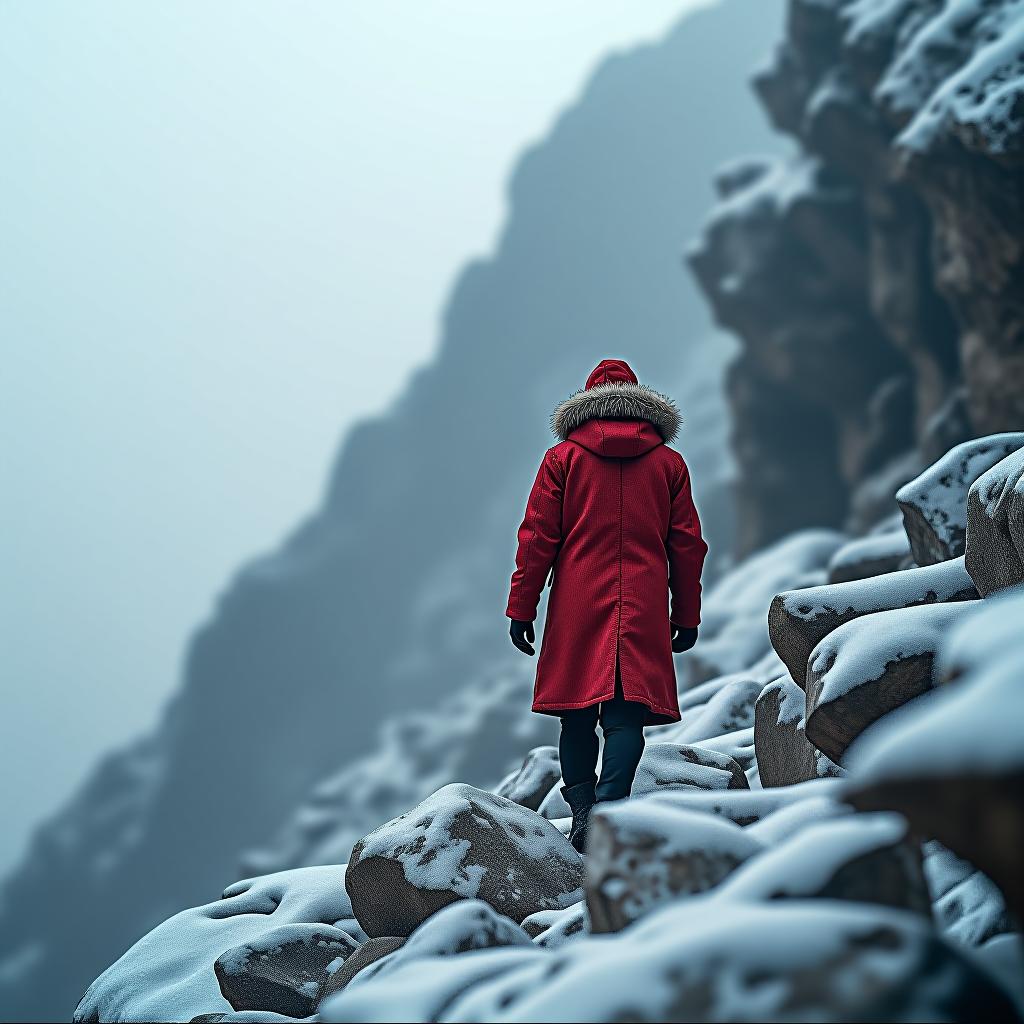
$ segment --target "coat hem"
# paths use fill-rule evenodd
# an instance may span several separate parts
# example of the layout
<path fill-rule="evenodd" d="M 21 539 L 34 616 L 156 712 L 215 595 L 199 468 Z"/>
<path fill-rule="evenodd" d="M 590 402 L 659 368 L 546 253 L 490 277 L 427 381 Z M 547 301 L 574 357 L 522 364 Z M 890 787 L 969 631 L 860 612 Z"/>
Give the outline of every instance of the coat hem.
<path fill-rule="evenodd" d="M 612 700 L 616 694 L 612 691 L 607 694 L 588 700 L 576 702 L 533 702 L 532 711 L 540 714 L 556 715 L 561 711 L 572 710 L 591 706 Z M 660 706 L 655 704 L 646 697 L 639 695 L 629 695 L 623 694 L 625 700 L 644 704 L 652 716 L 657 716 L 655 720 L 649 720 L 644 724 L 648 725 L 671 724 L 681 719 L 681 714 L 679 710 Z"/>

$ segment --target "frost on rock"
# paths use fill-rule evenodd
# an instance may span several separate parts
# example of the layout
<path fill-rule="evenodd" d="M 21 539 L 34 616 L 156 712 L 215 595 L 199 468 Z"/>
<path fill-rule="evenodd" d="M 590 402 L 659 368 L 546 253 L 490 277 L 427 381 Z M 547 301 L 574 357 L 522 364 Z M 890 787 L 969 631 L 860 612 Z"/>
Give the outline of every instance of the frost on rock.
<path fill-rule="evenodd" d="M 918 834 L 934 838 L 985 873 L 1000 887 L 1010 910 L 1020 918 L 1024 909 L 1024 874 L 1020 870 L 1018 837 L 1024 836 L 1024 753 L 1020 725 L 1024 718 L 1024 688 L 1021 684 L 1021 629 L 1024 622 L 1024 590 L 1015 587 L 983 602 L 980 610 L 949 635 L 937 658 L 937 673 L 949 683 L 875 725 L 851 750 L 848 759 L 853 802 L 863 810 L 892 809 L 904 814 Z"/>
<path fill-rule="evenodd" d="M 825 567 L 833 553 L 846 539 L 842 534 L 828 530 L 807 530 L 795 533 L 746 559 L 712 586 L 703 600 L 699 644 L 686 658 L 691 683 L 700 683 L 726 674 L 745 672 L 771 650 L 765 622 L 765 610 L 774 595 L 782 591 L 823 582 Z"/>
<path fill-rule="evenodd" d="M 1020 109 L 1024 98 L 1024 21 L 1017 0 L 960 0 L 956 3 L 916 5 L 907 1 L 860 0 L 848 6 L 848 45 L 864 47 L 873 35 L 892 34 L 895 27 L 901 28 L 899 51 L 875 89 L 878 101 L 897 123 L 905 124 L 896 143 L 921 154 L 952 138 L 965 146 L 997 155 L 1019 152 L 1024 119 Z"/>
<path fill-rule="evenodd" d="M 540 815 L 506 799 L 463 784 L 452 784 L 441 789 L 411 810 L 377 829 L 355 845 L 345 878 L 355 915 L 368 935 L 408 935 L 427 917 L 457 899 L 480 898 L 517 923 L 538 910 L 565 907 L 581 899 L 582 860 L 559 830 Z"/>
<path fill-rule="evenodd" d="M 788 674 L 770 683 L 764 688 L 755 705 L 754 741 L 760 782 L 763 787 L 785 786 L 817 778 L 839 777 L 844 774 L 842 769 L 809 742 L 804 729 L 805 695 Z"/>
<path fill-rule="evenodd" d="M 752 770 L 756 771 L 756 767 L 753 728 L 750 727 L 702 740 L 700 744 L 700 749 L 724 754 L 733 760 L 747 773 Z"/>
<path fill-rule="evenodd" d="M 909 539 L 902 528 L 859 538 L 844 545 L 833 556 L 828 565 L 828 583 L 833 584 L 863 579 L 895 571 L 903 567 L 910 557 Z"/>
<path fill-rule="evenodd" d="M 820 1020 L 839 1021 L 990 1020 L 1015 1019 L 1008 997 L 973 962 L 939 939 L 931 925 L 918 914 L 881 907 L 831 901 L 715 902 L 712 914 L 707 900 L 672 902 L 620 934 L 585 938 L 554 951 L 493 950 L 406 965 L 386 978 L 347 990 L 321 1006 L 322 1021 L 508 1021 Z"/>
<path fill-rule="evenodd" d="M 834 630 L 856 618 L 877 612 L 934 603 L 970 600 L 978 596 L 962 557 L 932 565 L 915 567 L 861 580 L 812 587 L 780 594 L 773 599 L 768 615 L 769 629 L 773 646 L 797 683 L 804 686 L 810 657 L 815 647 Z"/>
<path fill-rule="evenodd" d="M 922 566 L 963 555 L 965 551 L 968 491 L 978 477 L 1012 452 L 1024 445 L 1024 433 L 1002 433 L 963 442 L 952 449 L 915 479 L 904 485 L 896 494 L 915 561 Z"/>
<path fill-rule="evenodd" d="M 215 960 L 228 949 L 259 942 L 262 937 L 284 925 L 332 924 L 351 915 L 351 906 L 344 887 L 345 866 L 303 868 L 239 882 L 227 888 L 221 900 L 178 913 L 145 935 L 92 983 L 75 1012 L 75 1020 L 187 1021 L 201 1014 L 231 1012 L 232 1006 L 223 996 L 214 969 Z"/>
<path fill-rule="evenodd" d="M 803 826 L 796 834 L 744 865 L 726 880 L 715 893 L 716 900 L 758 900 L 813 897 L 880 904 L 930 915 L 930 902 L 919 846 L 908 838 L 906 821 L 896 814 L 859 815 L 851 814 Z"/>
<path fill-rule="evenodd" d="M 495 790 L 496 794 L 532 810 L 538 810 L 542 802 L 561 777 L 561 772 L 557 748 L 553 746 L 541 746 L 532 749 L 527 755 L 520 767 L 509 774 Z"/>
<path fill-rule="evenodd" d="M 327 925 L 289 924 L 272 929 L 256 939 L 227 950 L 217 958 L 214 967 L 222 993 L 235 1010 L 264 1010 L 271 1007 L 289 1017 L 302 1018 L 314 1013 L 329 980 L 355 950 L 358 943 L 344 931 Z"/>
<path fill-rule="evenodd" d="M 806 733 L 809 740 L 833 760 L 840 764 L 847 748 L 869 725 L 936 686 L 935 655 L 949 629 L 972 615 L 980 602 L 959 602 L 948 604 L 930 604 L 882 612 L 852 620 L 827 636 L 814 650 L 809 661 L 806 688 Z"/>
<path fill-rule="evenodd" d="M 672 787 L 689 787 L 706 789 L 749 788 L 742 768 L 734 759 L 725 754 L 698 746 L 683 745 L 672 743 L 648 743 L 642 755 L 632 789 L 632 796 L 639 796 Z"/>
<path fill-rule="evenodd" d="M 980 476 L 970 488 L 967 503 L 966 567 L 982 596 L 1024 582 L 1024 446 L 999 462 Z"/>
<path fill-rule="evenodd" d="M 680 896 L 704 892 L 716 885 L 741 863 L 762 850 L 762 845 L 741 828 L 727 819 L 683 809 L 650 799 L 632 799 L 599 806 L 592 815 L 586 862 L 586 896 L 593 932 L 618 931 L 651 911 L 654 907 Z"/>

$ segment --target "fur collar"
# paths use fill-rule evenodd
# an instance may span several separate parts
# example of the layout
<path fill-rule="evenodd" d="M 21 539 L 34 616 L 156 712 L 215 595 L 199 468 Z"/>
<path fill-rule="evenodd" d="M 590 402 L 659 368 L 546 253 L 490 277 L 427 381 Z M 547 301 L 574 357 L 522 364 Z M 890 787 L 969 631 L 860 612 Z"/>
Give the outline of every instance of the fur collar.
<path fill-rule="evenodd" d="M 640 419 L 648 421 L 655 427 L 666 443 L 672 442 L 677 435 L 681 420 L 680 414 L 674 401 L 644 385 L 626 382 L 610 382 L 575 392 L 556 407 L 551 416 L 551 430 L 563 442 L 576 429 L 589 420 L 600 418 L 623 419 Z"/>

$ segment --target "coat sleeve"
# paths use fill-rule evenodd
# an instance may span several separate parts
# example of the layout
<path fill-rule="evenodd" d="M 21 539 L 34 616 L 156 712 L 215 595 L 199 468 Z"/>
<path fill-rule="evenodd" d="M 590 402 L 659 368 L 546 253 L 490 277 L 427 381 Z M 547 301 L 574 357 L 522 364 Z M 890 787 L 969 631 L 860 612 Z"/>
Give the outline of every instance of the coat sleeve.
<path fill-rule="evenodd" d="M 700 621 L 701 588 L 700 579 L 707 548 L 701 534 L 701 526 L 692 498 L 688 467 L 683 463 L 672 501 L 669 535 L 666 543 L 669 566 L 669 583 L 671 599 L 670 618 L 674 625 L 689 628 L 696 627 Z"/>
<path fill-rule="evenodd" d="M 545 455 L 529 497 L 524 519 L 518 531 L 518 548 L 506 614 L 509 618 L 524 621 L 533 621 L 536 617 L 537 607 L 547 576 L 556 556 L 561 541 L 562 507 L 564 472 L 557 458 L 550 449 Z"/>

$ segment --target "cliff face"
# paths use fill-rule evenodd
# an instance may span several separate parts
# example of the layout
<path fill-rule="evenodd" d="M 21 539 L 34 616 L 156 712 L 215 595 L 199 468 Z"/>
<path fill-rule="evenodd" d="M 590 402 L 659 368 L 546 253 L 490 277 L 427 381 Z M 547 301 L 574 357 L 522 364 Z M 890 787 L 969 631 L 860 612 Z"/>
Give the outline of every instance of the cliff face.
<path fill-rule="evenodd" d="M 795 140 L 799 151 L 786 161 L 749 160 L 728 166 L 716 180 L 721 202 L 691 254 L 691 265 L 721 324 L 740 335 L 744 349 L 728 375 L 739 469 L 740 551 L 750 550 L 794 527 L 817 522 L 867 527 L 879 512 L 878 498 L 965 437 L 1012 429 L 1024 422 L 1024 149 L 1021 142 L 1024 30 L 1018 4 L 840 0 L 790 0 L 784 38 L 769 65 L 755 76 L 755 89 L 773 124 Z"/>
<path fill-rule="evenodd" d="M 435 723 L 448 706 L 437 699 L 512 663 L 502 617 L 518 522 L 539 455 L 550 442 L 546 419 L 553 404 L 581 384 L 598 357 L 628 357 L 644 379 L 677 395 L 688 422 L 680 445 L 694 467 L 698 498 L 713 528 L 727 522 L 723 487 L 712 486 L 709 473 L 729 461 L 720 424 L 704 433 L 691 401 L 719 395 L 727 350 L 717 343 L 701 301 L 679 270 L 679 243 L 699 225 L 711 169 L 738 144 L 770 145 L 768 126 L 756 115 L 743 75 L 777 31 L 778 7 L 763 0 L 736 1 L 689 18 L 661 42 L 607 60 L 546 140 L 524 156 L 511 179 L 509 224 L 493 257 L 466 268 L 448 301 L 437 360 L 417 375 L 393 411 L 354 430 L 339 453 L 320 507 L 278 550 L 250 564 L 235 579 L 190 646 L 180 690 L 152 735 L 109 757 L 62 812 L 40 829 L 25 861 L 5 885 L 0 903 L 0 1007 L 18 1019 L 67 1019 L 89 981 L 145 930 L 181 906 L 210 898 L 237 872 L 240 852 L 265 842 L 318 781 L 365 756 L 378 742 L 379 726 L 400 711 L 406 717 L 384 739 L 402 745 L 411 777 L 429 779 L 446 770 L 445 743 L 408 715 L 431 705 Z M 506 767 L 509 748 L 499 743 L 467 745 L 456 770 L 469 781 L 488 782 Z M 356 794 L 378 820 L 408 807 L 410 782 L 389 788 L 383 766 L 379 792 Z"/>

